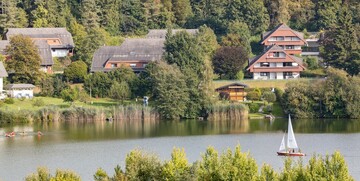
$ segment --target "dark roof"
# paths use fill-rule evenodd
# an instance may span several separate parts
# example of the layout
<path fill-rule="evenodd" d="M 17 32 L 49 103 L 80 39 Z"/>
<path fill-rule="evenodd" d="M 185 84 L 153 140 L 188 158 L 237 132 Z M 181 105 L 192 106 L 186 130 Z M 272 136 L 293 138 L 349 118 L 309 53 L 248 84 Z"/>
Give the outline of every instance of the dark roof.
<path fill-rule="evenodd" d="M 18 89 L 33 88 L 35 88 L 35 86 L 31 84 L 8 84 L 5 86 L 3 87 L 8 90 L 15 89 L 15 88 Z"/>
<path fill-rule="evenodd" d="M 21 34 L 27 36 L 28 36 L 33 39 L 41 39 L 52 38 L 56 38 L 60 39 L 63 48 L 64 47 L 70 47 L 68 46 L 74 47 L 74 44 L 72 36 L 66 29 L 67 28 L 9 28 L 6 34 L 6 39 L 9 40 L 12 36 Z M 59 45 L 56 46 L 59 47 Z"/>
<path fill-rule="evenodd" d="M 8 75 L 6 70 L 2 62 L 0 60 L 0 77 L 7 77 Z"/>
<path fill-rule="evenodd" d="M 7 40 L 1 40 L 0 43 L 0 53 L 4 55 L 5 55 L 5 49 L 8 44 L 9 46 L 9 41 Z"/>
<path fill-rule="evenodd" d="M 280 29 L 285 30 L 290 30 L 296 34 L 298 36 L 299 36 L 300 39 L 306 43 L 307 42 L 303 39 L 304 37 L 303 33 L 293 30 L 285 24 L 283 23 L 280 24 L 273 29 L 273 30 L 265 32 L 262 34 L 262 38 L 261 42 L 262 44 L 264 40 L 265 40 L 272 34 L 276 31 Z"/>
<path fill-rule="evenodd" d="M 41 64 L 43 66 L 49 65 L 53 65 L 54 63 L 52 58 L 51 49 L 46 40 L 34 40 L 34 44 L 38 47 L 38 51 L 41 58 L 42 59 Z"/>
<path fill-rule="evenodd" d="M 104 71 L 104 67 L 107 61 L 149 61 L 160 60 L 164 52 L 164 45 L 165 39 L 151 39 L 137 38 L 135 39 L 127 39 L 119 46 L 104 46 L 99 48 L 94 54 L 92 62 L 91 71 Z"/>
<path fill-rule="evenodd" d="M 231 84 L 230 84 L 216 88 L 216 90 L 218 90 L 226 88 L 230 86 L 241 86 L 248 87 L 248 85 L 240 83 L 233 83 Z"/>
<path fill-rule="evenodd" d="M 153 30 L 149 30 L 149 32 L 146 36 L 146 38 L 166 38 L 166 35 L 168 30 L 166 29 L 151 29 Z M 172 35 L 173 35 L 177 33 L 182 31 L 186 31 L 188 33 L 194 35 L 198 33 L 198 29 L 173 29 L 172 31 Z"/>

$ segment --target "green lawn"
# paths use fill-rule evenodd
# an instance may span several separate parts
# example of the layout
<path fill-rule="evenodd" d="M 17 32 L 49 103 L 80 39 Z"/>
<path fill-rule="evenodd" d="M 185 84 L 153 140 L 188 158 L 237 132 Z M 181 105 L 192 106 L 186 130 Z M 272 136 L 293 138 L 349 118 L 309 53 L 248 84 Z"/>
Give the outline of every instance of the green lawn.
<path fill-rule="evenodd" d="M 70 107 L 72 103 L 66 102 L 59 98 L 45 97 L 36 97 L 32 99 L 19 100 L 21 99 L 14 99 L 14 104 L 8 104 L 4 103 L 0 106 L 0 110 L 38 110 L 44 107 L 49 106 L 58 106 L 62 108 Z M 85 103 L 77 101 L 72 104 L 77 106 L 92 107 L 105 107 L 114 106 L 122 104 L 130 104 L 136 103 L 135 101 L 136 100 L 126 100 L 122 103 L 120 101 L 107 98 L 92 98 L 90 102 L 89 103 Z M 36 99 L 42 99 L 45 105 L 41 106 L 34 106 L 34 103 Z M 141 101 L 136 102 L 141 105 Z"/>
<path fill-rule="evenodd" d="M 215 88 L 216 88 L 229 84 L 237 82 L 242 83 L 247 85 L 251 88 L 271 88 L 271 87 L 283 89 L 284 91 L 286 83 L 293 81 L 297 81 L 302 80 L 311 81 L 316 80 L 318 79 L 301 78 L 299 79 L 295 79 L 277 80 L 249 80 L 251 79 L 244 80 L 238 81 L 240 80 L 218 80 L 214 81 Z"/>

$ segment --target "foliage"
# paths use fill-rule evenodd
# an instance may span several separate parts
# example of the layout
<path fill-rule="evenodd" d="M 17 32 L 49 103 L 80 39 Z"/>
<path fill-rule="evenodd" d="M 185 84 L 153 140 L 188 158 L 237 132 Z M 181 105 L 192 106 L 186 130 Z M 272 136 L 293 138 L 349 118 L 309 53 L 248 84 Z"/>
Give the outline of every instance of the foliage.
<path fill-rule="evenodd" d="M 125 161 L 126 163 L 125 171 L 126 169 L 126 174 L 129 180 L 159 180 L 161 175 L 161 169 L 162 167 L 158 157 L 154 156 L 155 155 L 145 154 L 143 153 L 139 150 L 134 150 L 127 154 Z"/>
<path fill-rule="evenodd" d="M 73 82 L 74 83 L 78 83 L 83 82 L 85 77 L 86 77 L 87 73 L 87 66 L 85 62 L 81 61 L 76 61 L 72 63 L 64 70 L 64 77 L 68 80 Z"/>
<path fill-rule="evenodd" d="M 174 148 L 171 154 L 171 160 L 165 162 L 162 168 L 162 176 L 164 180 L 187 180 L 191 178 L 190 170 L 190 166 L 188 163 L 184 149 Z"/>
<path fill-rule="evenodd" d="M 310 70 L 314 70 L 320 68 L 320 66 L 317 58 L 313 57 L 306 57 L 305 60 L 304 60 L 307 65 L 307 68 Z"/>
<path fill-rule="evenodd" d="M 81 180 L 79 175 L 74 172 L 69 170 L 65 170 L 57 169 L 54 176 L 53 176 L 50 174 L 48 169 L 44 167 L 39 167 L 36 173 L 31 174 L 24 179 L 27 181 L 79 181 Z"/>
<path fill-rule="evenodd" d="M 260 108 L 259 104 L 255 103 L 252 103 L 248 104 L 248 105 L 250 113 L 255 113 L 259 112 L 259 108 Z"/>
<path fill-rule="evenodd" d="M 267 91 L 262 93 L 262 98 L 267 101 L 270 102 L 275 102 L 276 100 L 276 94 L 275 93 L 270 91 Z"/>
<path fill-rule="evenodd" d="M 13 98 L 5 98 L 4 103 L 9 104 L 14 104 L 15 102 Z"/>
<path fill-rule="evenodd" d="M 44 106 L 45 104 L 44 100 L 40 98 L 36 98 L 34 99 L 33 100 L 33 104 L 31 105 L 38 107 Z"/>
<path fill-rule="evenodd" d="M 261 93 L 260 93 L 256 91 L 252 91 L 248 92 L 246 97 L 247 97 L 248 100 L 260 100 L 261 96 Z"/>
<path fill-rule="evenodd" d="M 108 77 L 108 74 L 101 72 L 96 72 L 92 74 L 85 78 L 84 85 L 84 89 L 90 94 L 91 98 L 92 96 L 97 97 L 106 97 L 110 94 L 108 94 L 109 86 L 110 88 L 112 84 L 112 80 Z"/>
<path fill-rule="evenodd" d="M 10 58 L 7 61 L 6 66 L 8 73 L 9 71 L 9 76 L 10 82 L 15 83 L 22 83 L 37 84 L 43 74 L 40 71 L 41 58 L 40 57 L 37 48 L 33 42 L 29 37 L 21 35 L 17 35 L 10 38 L 10 45 L 6 47 L 5 51 Z"/>
<path fill-rule="evenodd" d="M 360 95 L 357 93 L 360 91 L 359 82 L 359 77 L 357 76 L 352 77 L 347 75 L 346 72 L 335 69 L 328 69 L 328 77 L 323 81 L 320 80 L 314 83 L 300 81 L 296 82 L 291 82 L 288 84 L 282 97 L 282 107 L 289 113 L 301 118 L 310 117 L 339 117 L 359 118 L 360 114 L 356 110 L 359 105 Z"/>
<path fill-rule="evenodd" d="M 347 72 L 351 75 L 355 75 L 359 74 L 360 70 L 360 46 L 356 31 L 352 22 L 352 18 L 349 11 L 346 5 L 340 9 L 337 25 L 332 26 L 329 31 L 326 31 L 324 37 L 321 41 L 320 54 L 328 65 L 345 70 Z"/>
<path fill-rule="evenodd" d="M 153 88 L 153 98 L 156 104 L 155 105 L 162 117 L 166 119 L 175 119 L 185 115 L 186 105 L 189 99 L 189 94 L 186 90 L 185 76 L 182 74 L 176 65 L 169 65 L 164 62 L 159 62 L 154 65 L 150 71 L 149 69 L 150 76 L 154 83 Z"/>
<path fill-rule="evenodd" d="M 77 89 L 68 88 L 64 90 L 61 93 L 61 97 L 64 101 L 65 102 L 73 102 L 78 99 L 78 93 L 79 93 Z"/>
<path fill-rule="evenodd" d="M 218 49 L 213 58 L 214 72 L 220 75 L 221 78 L 226 79 L 234 79 L 236 78 L 236 74 L 244 68 L 248 58 L 247 54 L 244 48 L 240 47 L 220 47 L 222 48 Z"/>
<path fill-rule="evenodd" d="M 237 80 L 243 80 L 244 78 L 244 74 L 242 70 L 241 70 L 235 75 L 237 76 L 235 76 Z"/>
<path fill-rule="evenodd" d="M 123 101 L 124 99 L 129 98 L 129 97 L 131 93 L 129 86 L 127 82 L 123 81 L 119 83 L 115 81 L 110 88 L 109 93 L 110 97 L 114 99 Z"/>

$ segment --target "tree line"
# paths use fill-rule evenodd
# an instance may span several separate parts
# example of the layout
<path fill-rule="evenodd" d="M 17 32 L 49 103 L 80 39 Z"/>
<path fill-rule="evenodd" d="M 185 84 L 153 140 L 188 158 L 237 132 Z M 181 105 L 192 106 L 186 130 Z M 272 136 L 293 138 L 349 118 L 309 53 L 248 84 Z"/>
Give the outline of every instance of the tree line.
<path fill-rule="evenodd" d="M 200 160 L 190 164 L 187 159 L 184 149 L 174 148 L 172 152 L 170 160 L 162 161 L 155 154 L 148 154 L 138 150 L 134 150 L 127 154 L 125 161 L 125 168 L 123 171 L 120 166 L 115 167 L 115 175 L 109 176 L 103 169 L 99 168 L 96 172 L 93 177 L 95 181 L 154 180 L 241 180 L 264 181 L 309 180 L 337 180 L 350 181 L 354 180 L 350 175 L 345 161 L 342 155 L 338 151 L 330 155 L 323 156 L 315 155 L 311 157 L 307 165 L 303 164 L 302 160 L 294 161 L 290 158 L 285 159 L 284 164 L 284 168 L 279 172 L 267 164 L 263 164 L 259 173 L 256 161 L 249 153 L 242 152 L 239 145 L 233 151 L 230 149 L 220 153 L 212 147 L 208 147 L 202 155 Z M 80 178 L 74 171 L 57 170 L 54 176 L 50 174 L 49 170 L 45 168 L 38 168 L 38 171 L 26 177 L 26 181 L 68 180 L 78 181 Z"/>

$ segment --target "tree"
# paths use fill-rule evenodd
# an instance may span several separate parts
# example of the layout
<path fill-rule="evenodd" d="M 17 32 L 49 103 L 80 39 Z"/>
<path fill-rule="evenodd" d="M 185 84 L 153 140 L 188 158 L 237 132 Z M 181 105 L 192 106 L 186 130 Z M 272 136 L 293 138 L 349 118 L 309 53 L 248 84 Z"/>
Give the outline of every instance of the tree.
<path fill-rule="evenodd" d="M 243 22 L 247 24 L 250 30 L 252 35 L 260 34 L 261 33 L 268 28 L 269 22 L 269 16 L 266 12 L 266 9 L 263 3 L 263 0 L 233 0 L 231 1 L 227 1 L 226 10 L 226 17 L 225 17 L 227 21 L 232 21 L 230 20 L 236 21 Z"/>
<path fill-rule="evenodd" d="M 270 17 L 270 22 L 269 29 L 272 29 L 281 23 L 285 23 L 286 24 L 290 18 L 289 5 L 289 0 L 264 0 L 264 4 L 267 9 L 268 12 Z"/>
<path fill-rule="evenodd" d="M 171 154 L 171 160 L 166 162 L 163 166 L 162 169 L 162 175 L 163 179 L 168 180 L 191 180 L 190 170 L 190 166 L 189 166 L 184 149 L 174 148 Z"/>
<path fill-rule="evenodd" d="M 212 61 L 213 63 L 214 68 L 214 72 L 220 75 L 221 78 L 231 79 L 235 79 L 238 72 L 245 67 L 248 57 L 247 53 L 245 49 L 241 47 L 220 47 L 222 48 L 218 49 L 214 56 Z"/>
<path fill-rule="evenodd" d="M 172 0 L 172 10 L 174 13 L 175 18 L 176 20 L 176 24 L 180 26 L 181 27 L 185 24 L 187 20 L 192 14 L 192 10 L 190 5 L 190 1 L 188 0 Z"/>
<path fill-rule="evenodd" d="M 99 20 L 98 13 L 99 11 L 97 7 L 96 8 L 96 4 L 95 0 L 83 0 L 81 3 L 81 10 L 80 8 L 81 14 L 81 22 L 83 26 L 90 29 L 95 28 L 99 28 Z"/>
<path fill-rule="evenodd" d="M 84 89 L 93 97 L 105 97 L 109 95 L 109 88 L 110 88 L 112 84 L 112 80 L 110 79 L 106 73 L 102 72 L 96 72 L 86 77 L 84 83 Z"/>
<path fill-rule="evenodd" d="M 336 68 L 344 69 L 346 71 L 351 75 L 355 75 L 359 74 L 360 68 L 360 45 L 356 33 L 354 25 L 352 23 L 352 18 L 349 11 L 347 6 L 341 7 L 341 9 L 337 25 L 331 28 L 329 31 L 325 32 L 324 38 L 321 41 L 320 52 L 320 56 L 322 56 L 327 64 Z"/>
<path fill-rule="evenodd" d="M 78 83 L 83 82 L 87 74 L 87 66 L 85 62 L 81 61 L 74 61 L 76 62 L 72 62 L 66 69 L 65 67 L 64 73 L 64 77 L 69 81 L 73 81 L 71 82 Z"/>
<path fill-rule="evenodd" d="M 313 1 L 311 0 L 298 0 L 296 1 L 289 1 L 288 4 L 289 2 L 288 8 L 289 6 L 290 19 L 288 23 L 289 26 L 294 29 L 298 30 L 302 30 L 306 28 L 307 28 L 311 29 L 314 22 L 311 21 L 315 18 L 315 5 Z"/>
<path fill-rule="evenodd" d="M 61 97 L 64 101 L 65 102 L 72 102 L 76 101 L 79 97 L 79 91 L 77 89 L 67 88 L 68 89 L 64 89 L 61 93 Z"/>
<path fill-rule="evenodd" d="M 119 83 L 116 81 L 115 80 L 110 88 L 109 93 L 110 97 L 117 100 L 121 100 L 122 102 L 131 95 L 131 92 L 128 83 L 124 81 L 122 81 Z"/>
<path fill-rule="evenodd" d="M 140 0 L 123 0 L 122 2 L 121 11 L 121 15 L 122 15 L 120 27 L 122 32 L 126 34 L 133 35 L 141 35 L 146 33 L 147 26 L 146 28 L 147 23 L 145 17 L 145 13 L 144 9 Z"/>
<path fill-rule="evenodd" d="M 316 14 L 315 15 L 315 20 L 314 25 L 317 27 L 313 28 L 316 32 L 317 31 L 324 29 L 327 30 L 334 26 L 336 24 L 337 18 L 337 14 L 341 6 L 341 0 L 330 0 L 332 1 L 324 0 L 318 0 L 317 4 L 316 2 L 315 10 Z"/>
<path fill-rule="evenodd" d="M 248 54 L 248 56 L 251 52 L 250 40 L 251 36 L 250 32 L 247 25 L 245 23 L 237 21 L 234 21 L 229 23 L 229 26 L 227 31 L 227 35 L 222 37 L 221 40 L 221 42 L 222 46 L 237 47 L 241 47 L 245 48 Z"/>
<path fill-rule="evenodd" d="M 119 30 L 121 18 L 120 13 L 121 1 L 115 0 L 101 0 L 96 2 L 99 8 L 99 12 L 98 14 L 100 26 L 101 27 L 103 28 L 112 35 L 118 35 L 120 32 L 120 28 Z"/>
<path fill-rule="evenodd" d="M 159 112 L 162 118 L 169 119 L 178 119 L 181 117 L 185 116 L 185 112 L 187 104 L 189 100 L 189 94 L 186 87 L 185 76 L 181 72 L 176 65 L 169 65 L 164 62 L 158 62 L 149 70 L 150 76 L 154 83 L 153 88 L 153 98 L 155 102 L 155 107 Z"/>
<path fill-rule="evenodd" d="M 2 34 L 6 33 L 7 29 L 10 28 L 22 27 L 26 27 L 28 23 L 27 22 L 26 14 L 24 10 L 20 8 L 16 7 L 17 2 L 14 0 L 8 0 L 4 1 L 1 1 L 0 4 L 1 9 L 0 16 L 0 33 Z"/>
<path fill-rule="evenodd" d="M 40 71 L 40 67 L 41 59 L 39 55 L 38 50 L 30 38 L 22 35 L 17 35 L 10 38 L 9 46 L 6 47 L 5 51 L 9 58 L 6 64 L 9 75 L 10 82 L 17 83 L 22 83 L 37 84 L 43 74 Z"/>

